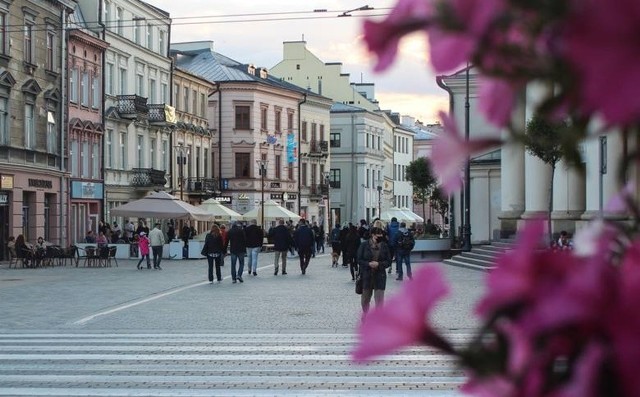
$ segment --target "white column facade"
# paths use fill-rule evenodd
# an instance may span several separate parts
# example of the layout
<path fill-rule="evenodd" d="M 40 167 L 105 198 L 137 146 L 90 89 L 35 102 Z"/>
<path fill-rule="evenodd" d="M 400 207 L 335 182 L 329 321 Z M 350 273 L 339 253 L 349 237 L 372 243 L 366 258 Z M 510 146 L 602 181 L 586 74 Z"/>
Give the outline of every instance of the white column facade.
<path fill-rule="evenodd" d="M 556 166 L 554 181 L 553 199 L 552 228 L 554 233 L 559 233 L 562 229 L 572 234 L 575 230 L 575 222 L 579 220 L 586 208 L 585 195 L 585 177 L 583 173 L 574 166 L 570 166 L 561 160 Z"/>

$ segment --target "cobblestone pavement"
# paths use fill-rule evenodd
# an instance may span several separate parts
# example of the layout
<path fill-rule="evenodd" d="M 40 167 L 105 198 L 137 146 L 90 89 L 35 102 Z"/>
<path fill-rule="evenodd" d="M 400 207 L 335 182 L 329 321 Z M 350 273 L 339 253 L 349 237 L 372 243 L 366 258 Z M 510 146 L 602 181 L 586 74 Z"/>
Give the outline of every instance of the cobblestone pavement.
<path fill-rule="evenodd" d="M 366 367 L 356 366 L 348 361 L 348 354 L 355 340 L 354 331 L 360 317 L 359 297 L 355 296 L 349 271 L 343 267 L 331 268 L 329 254 L 321 254 L 312 260 L 306 275 L 301 275 L 297 258 L 288 259 L 287 275 L 273 276 L 273 253 L 262 253 L 259 260 L 258 276 L 244 275 L 244 283 L 231 284 L 229 258 L 225 259 L 222 284 L 206 282 L 206 260 L 163 260 L 163 270 L 135 270 L 136 261 L 119 260 L 118 267 L 105 268 L 61 267 L 38 269 L 0 269 L 0 395 L 156 396 L 343 395 L 419 395 L 454 396 L 461 376 L 451 369 L 449 359 L 431 351 L 414 349 L 403 352 Z M 472 305 L 481 292 L 482 273 L 439 264 L 452 284 L 453 293 L 434 315 L 434 322 L 455 338 L 464 338 L 476 323 L 470 314 Z M 389 277 L 387 296 L 393 295 L 401 283 Z"/>

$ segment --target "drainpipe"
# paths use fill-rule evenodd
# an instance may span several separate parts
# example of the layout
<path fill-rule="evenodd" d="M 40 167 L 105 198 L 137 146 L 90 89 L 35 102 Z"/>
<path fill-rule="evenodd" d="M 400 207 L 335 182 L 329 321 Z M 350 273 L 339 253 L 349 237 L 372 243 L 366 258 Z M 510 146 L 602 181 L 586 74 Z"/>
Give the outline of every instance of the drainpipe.
<path fill-rule="evenodd" d="M 174 72 L 175 64 L 174 58 L 170 56 L 171 30 L 172 22 L 170 18 L 169 20 L 166 46 L 164 56 L 169 57 L 171 60 L 169 78 L 169 103 L 173 106 L 172 99 L 173 101 L 173 76 Z M 169 174 L 171 175 L 170 186 L 173 194 L 174 192 L 174 176 L 173 172 L 174 166 L 173 156 L 170 155 L 169 164 Z M 172 155 L 172 151 L 174 143 L 174 131 L 170 131 L 169 138 L 169 146 L 168 150 Z"/>
<path fill-rule="evenodd" d="M 61 64 L 61 74 L 60 89 L 61 101 L 59 105 L 61 111 L 59 124 L 60 138 L 60 187 L 59 210 L 59 241 L 61 246 L 67 246 L 67 226 L 65 206 L 69 209 L 70 196 L 66 185 L 68 181 L 65 177 L 65 137 L 65 123 L 67 118 L 65 116 L 68 112 L 68 108 L 66 90 L 66 83 L 67 51 L 68 31 L 66 6 L 63 2 L 61 5 L 61 27 L 62 25 L 60 62 Z"/>
<path fill-rule="evenodd" d="M 355 117 L 353 111 L 350 113 L 351 119 L 351 129 L 352 139 L 351 160 L 351 164 L 354 165 L 351 170 L 351 194 L 350 207 L 351 221 L 355 223 L 359 221 L 357 215 L 354 211 L 354 203 L 356 203 L 356 199 L 355 194 L 359 187 L 357 184 L 357 175 L 356 152 L 357 148 L 356 143 L 357 143 L 355 127 Z"/>
<path fill-rule="evenodd" d="M 449 210 L 449 235 L 451 242 L 451 247 L 453 247 L 456 239 L 455 214 L 455 203 L 454 194 L 450 195 Z M 449 107 L 450 117 L 453 117 L 454 111 L 454 96 L 451 88 L 447 86 L 444 82 L 444 76 L 437 76 L 436 81 L 437 85 L 444 90 L 449 94 Z"/>
<path fill-rule="evenodd" d="M 106 216 L 108 207 L 107 201 L 106 182 L 105 184 L 106 179 L 105 160 L 106 156 L 105 154 L 106 128 L 105 115 L 106 117 L 105 106 L 105 92 L 104 90 L 106 82 L 105 69 L 106 71 L 106 49 L 102 51 L 101 68 L 102 91 L 101 112 L 101 120 L 103 127 L 102 154 L 101 164 L 102 164 L 101 170 L 102 170 L 101 174 L 103 187 L 102 191 L 103 193 L 102 201 L 103 207 L 103 214 L 102 219 L 106 220 Z M 99 0 L 98 25 L 100 26 L 101 34 L 101 39 L 106 42 L 106 27 L 103 20 L 103 0 Z"/>
<path fill-rule="evenodd" d="M 298 191 L 297 189 L 298 197 L 298 215 L 301 211 L 301 131 L 302 133 L 301 126 L 301 106 L 307 102 L 307 94 L 305 93 L 302 101 L 298 102 L 298 138 L 297 142 L 298 152 L 298 173 L 297 177 L 298 183 Z"/>

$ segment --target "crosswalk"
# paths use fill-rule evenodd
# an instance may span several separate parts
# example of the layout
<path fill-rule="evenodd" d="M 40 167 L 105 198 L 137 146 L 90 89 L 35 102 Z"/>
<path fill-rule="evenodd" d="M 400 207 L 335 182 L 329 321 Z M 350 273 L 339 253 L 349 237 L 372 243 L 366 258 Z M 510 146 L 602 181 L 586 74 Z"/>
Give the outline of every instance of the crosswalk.
<path fill-rule="evenodd" d="M 0 334 L 0 396 L 176 396 L 180 397 L 221 396 L 397 396 L 411 395 L 451 397 L 461 395 L 456 389 L 463 381 L 463 374 L 455 368 L 451 358 L 425 348 L 412 348 L 365 365 L 354 364 L 348 356 L 356 341 L 353 334 L 211 334 L 202 333 L 182 334 L 132 334 L 108 333 L 95 334 L 31 333 Z M 448 334 L 455 343 L 465 341 L 466 334 Z"/>

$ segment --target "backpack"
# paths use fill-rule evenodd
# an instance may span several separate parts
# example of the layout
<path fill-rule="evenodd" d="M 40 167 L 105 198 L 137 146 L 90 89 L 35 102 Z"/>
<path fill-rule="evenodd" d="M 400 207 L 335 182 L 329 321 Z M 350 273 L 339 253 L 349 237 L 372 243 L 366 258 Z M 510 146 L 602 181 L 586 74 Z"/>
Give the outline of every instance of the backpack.
<path fill-rule="evenodd" d="M 404 251 L 410 251 L 414 248 L 415 244 L 415 240 L 414 237 L 410 231 L 400 233 L 398 239 L 398 247 Z"/>
<path fill-rule="evenodd" d="M 331 233 L 331 242 L 334 243 L 339 243 L 340 241 L 340 229 L 336 228 L 334 228 Z"/>

